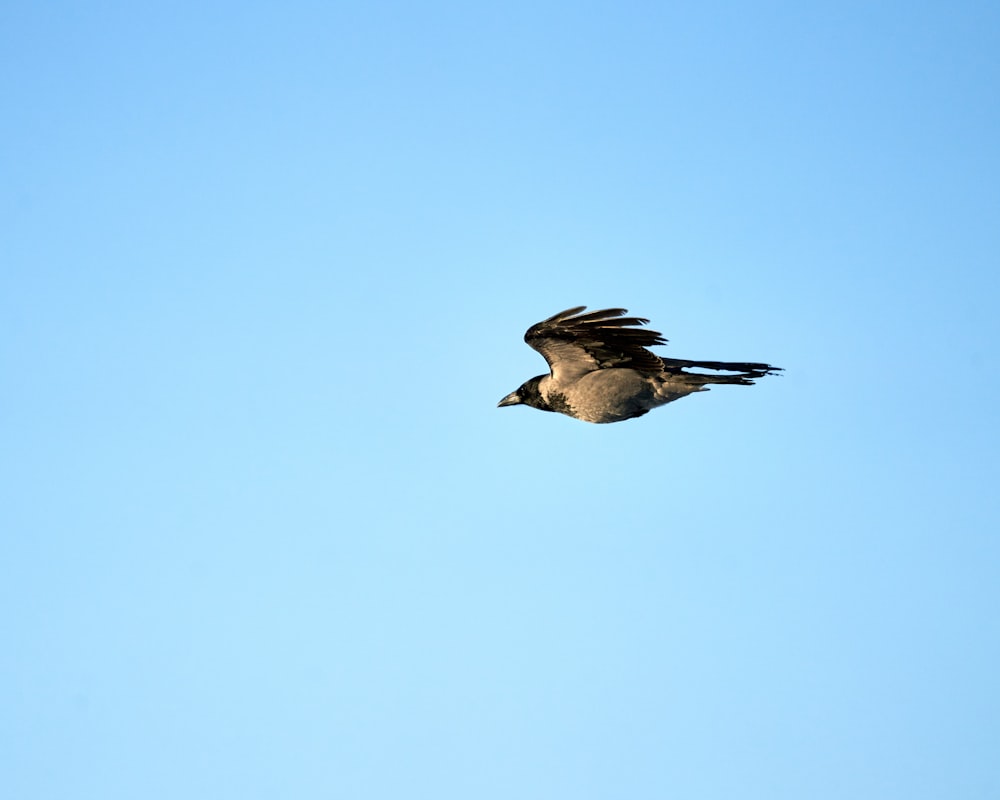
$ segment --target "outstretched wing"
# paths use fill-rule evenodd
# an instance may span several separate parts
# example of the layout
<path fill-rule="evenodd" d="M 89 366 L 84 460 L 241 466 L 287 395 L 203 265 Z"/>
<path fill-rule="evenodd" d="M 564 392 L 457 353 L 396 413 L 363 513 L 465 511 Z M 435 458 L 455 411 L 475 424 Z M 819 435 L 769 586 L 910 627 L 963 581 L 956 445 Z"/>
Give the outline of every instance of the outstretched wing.
<path fill-rule="evenodd" d="M 532 326 L 525 334 L 526 343 L 541 354 L 549 364 L 554 380 L 572 380 L 594 370 L 616 367 L 630 367 L 638 370 L 661 371 L 662 360 L 645 348 L 667 343 L 659 332 L 638 327 L 646 324 L 648 320 L 635 317 L 625 317 L 626 309 L 609 309 L 583 314 L 587 307 L 581 306 L 566 310 Z"/>

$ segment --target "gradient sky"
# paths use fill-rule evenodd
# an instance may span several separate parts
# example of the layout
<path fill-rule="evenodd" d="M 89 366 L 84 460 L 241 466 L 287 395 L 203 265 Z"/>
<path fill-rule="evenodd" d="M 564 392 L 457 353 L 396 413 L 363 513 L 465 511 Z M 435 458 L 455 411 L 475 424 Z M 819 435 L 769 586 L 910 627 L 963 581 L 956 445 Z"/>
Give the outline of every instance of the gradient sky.
<path fill-rule="evenodd" d="M 0 9 L 3 123 L 0 127 L 0 623 L 0 781 L 8 798 L 179 798 L 844 800 L 1000 797 L 1000 426 L 997 421 L 1000 255 L 1000 8 L 994 3 L 292 2 L 12 3 Z M 787 370 L 752 387 L 720 387 L 625 423 L 601 427 L 496 402 L 545 366 L 520 338 L 537 319 L 580 304 L 627 307 L 667 335 L 673 357 L 768 361 Z"/>

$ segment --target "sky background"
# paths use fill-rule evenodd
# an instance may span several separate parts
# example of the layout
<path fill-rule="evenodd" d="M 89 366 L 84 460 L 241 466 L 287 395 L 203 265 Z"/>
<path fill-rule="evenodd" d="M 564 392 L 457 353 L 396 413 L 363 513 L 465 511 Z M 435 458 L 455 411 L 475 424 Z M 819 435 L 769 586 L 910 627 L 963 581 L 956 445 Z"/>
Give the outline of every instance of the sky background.
<path fill-rule="evenodd" d="M 0 631 L 0 783 L 11 798 L 198 798 L 842 800 L 1000 797 L 1000 427 L 997 423 L 1000 250 L 1000 7 L 991 2 L 506 2 L 13 3 L 0 8 Z M 666 334 L 672 357 L 768 361 L 787 370 L 752 387 L 720 387 L 623 424 L 597 426 L 496 402 L 545 365 L 520 339 L 528 325 L 572 305 L 626 307 Z"/>

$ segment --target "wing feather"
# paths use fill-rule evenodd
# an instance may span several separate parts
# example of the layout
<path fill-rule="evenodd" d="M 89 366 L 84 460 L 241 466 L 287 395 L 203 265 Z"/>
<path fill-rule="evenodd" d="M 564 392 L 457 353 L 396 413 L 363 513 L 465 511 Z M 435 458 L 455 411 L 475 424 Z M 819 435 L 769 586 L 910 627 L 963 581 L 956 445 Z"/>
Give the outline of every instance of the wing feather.
<path fill-rule="evenodd" d="M 667 343 L 659 332 L 640 327 L 648 323 L 647 319 L 636 317 L 626 317 L 627 309 L 608 309 L 582 314 L 586 307 L 578 306 L 559 313 L 530 327 L 524 337 L 527 344 L 540 353 L 548 363 L 553 377 L 557 381 L 574 379 L 594 370 L 616 367 L 627 367 L 639 370 L 660 371 L 663 365 L 660 358 L 645 348 Z"/>

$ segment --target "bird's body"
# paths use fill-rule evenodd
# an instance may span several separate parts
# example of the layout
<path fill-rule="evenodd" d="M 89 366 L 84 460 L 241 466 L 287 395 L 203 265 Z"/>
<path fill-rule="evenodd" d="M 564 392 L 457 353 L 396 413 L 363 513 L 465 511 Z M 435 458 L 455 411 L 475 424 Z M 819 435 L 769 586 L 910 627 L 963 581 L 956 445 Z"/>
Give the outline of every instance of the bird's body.
<path fill-rule="evenodd" d="M 499 406 L 523 404 L 542 410 L 559 412 L 584 421 L 596 423 L 616 422 L 640 416 L 654 408 L 707 388 L 707 384 L 752 384 L 754 379 L 776 372 L 778 368 L 763 363 L 699 361 L 663 358 L 651 353 L 646 347 L 667 343 L 658 332 L 642 328 L 648 319 L 624 317 L 625 309 L 611 309 L 583 314 L 585 307 L 575 307 L 547 319 L 529 328 L 524 340 L 546 358 L 551 374 L 534 377 L 500 401 Z M 736 373 L 725 375 L 684 372 L 691 367 Z"/>

